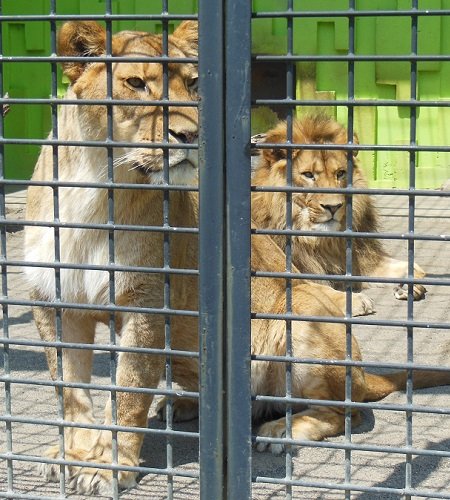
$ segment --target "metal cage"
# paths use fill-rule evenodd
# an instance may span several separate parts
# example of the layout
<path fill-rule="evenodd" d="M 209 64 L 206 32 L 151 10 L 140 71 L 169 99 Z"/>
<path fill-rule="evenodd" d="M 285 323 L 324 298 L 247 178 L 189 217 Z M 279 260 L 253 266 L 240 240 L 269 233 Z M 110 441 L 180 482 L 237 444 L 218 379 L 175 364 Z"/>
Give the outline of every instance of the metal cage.
<path fill-rule="evenodd" d="M 81 2 L 79 10 L 68 13 L 64 0 L 50 0 L 31 13 L 15 12 L 6 0 L 0 4 L 0 102 L 5 113 L 0 118 L 0 228 L 2 295 L 1 373 L 0 497 L 30 499 L 75 497 L 65 465 L 90 466 L 66 456 L 65 431 L 71 428 L 111 431 L 112 459 L 98 468 L 111 471 L 112 498 L 202 498 L 206 500 L 259 498 L 450 498 L 448 421 L 450 411 L 449 386 L 414 390 L 413 371 L 447 373 L 450 338 L 448 251 L 449 187 L 417 188 L 418 159 L 430 154 L 446 173 L 449 144 L 423 141 L 423 128 L 442 129 L 447 124 L 420 117 L 424 110 L 448 110 L 449 102 L 444 86 L 438 99 L 422 98 L 422 89 L 437 84 L 438 77 L 422 82 L 418 75 L 438 63 L 444 79 L 450 60 L 446 51 L 423 53 L 421 29 L 430 18 L 443 23 L 450 19 L 447 1 L 374 2 L 351 0 L 319 3 L 227 0 L 191 2 L 189 7 L 161 0 L 155 13 L 153 3 L 105 0 L 94 6 Z M 161 32 L 163 52 L 159 57 L 136 56 L 136 61 L 163 66 L 162 98 L 144 103 L 163 109 L 163 138 L 145 147 L 163 149 L 163 184 L 117 182 L 115 177 L 114 148 L 137 146 L 114 138 L 113 124 L 114 105 L 142 106 L 142 102 L 113 98 L 112 65 L 127 59 L 112 55 L 112 36 L 117 30 L 133 28 Z M 78 60 L 57 55 L 57 29 L 66 20 L 96 20 L 106 27 L 106 55 L 84 58 L 107 66 L 107 99 L 81 103 L 106 107 L 108 135 L 106 141 L 64 141 L 59 138 L 58 109 L 79 102 L 63 101 L 59 63 Z M 171 106 L 197 107 L 197 103 L 169 101 L 170 64 L 199 63 L 199 143 L 177 144 L 179 150 L 199 150 L 199 187 L 169 184 L 169 114 Z M 353 268 L 354 241 L 374 239 L 374 233 L 354 231 L 352 209 L 355 195 L 370 195 L 381 214 L 382 229 L 376 235 L 392 253 L 407 260 L 407 275 L 402 278 L 359 276 Z M 298 149 L 342 151 L 347 155 L 347 186 L 341 188 L 299 187 L 294 180 L 294 154 Z M 323 233 L 295 228 L 293 199 L 304 192 L 345 194 L 345 229 Z M 325 274 L 297 271 L 293 261 L 293 237 L 331 237 L 345 240 L 345 273 Z M 292 338 L 297 324 L 345 325 L 345 355 L 338 360 L 294 356 Z M 337 284 L 345 293 L 345 313 L 340 317 L 293 313 L 295 285 L 309 281 Z M 73 182 L 59 179 L 58 160 L 62 147 L 104 148 L 108 157 L 104 182 Z M 345 394 L 342 399 L 304 398 L 292 393 L 294 367 L 345 368 Z M 344 433 L 321 441 L 296 438 L 292 428 L 298 404 L 344 409 Z M 107 193 L 107 221 L 90 223 L 60 221 L 60 193 L 63 188 L 100 189 Z M 163 225 L 152 226 L 116 222 L 114 206 L 118 191 L 160 191 Z M 137 273 L 162 276 L 163 302 L 160 307 L 137 307 L 116 303 L 116 273 Z M 65 262 L 61 257 L 61 232 L 68 228 L 104 231 L 108 241 L 108 262 Z M 376 403 L 352 400 L 353 370 L 362 367 L 369 372 L 406 371 L 406 389 Z M 160 266 L 135 266 L 115 262 L 118 233 L 161 234 L 163 261 Z M 344 122 L 348 136 L 343 144 L 294 143 L 294 120 L 319 110 Z M 107 298 L 103 304 L 65 300 L 61 293 L 61 273 L 71 268 L 107 273 Z M 118 317 L 129 312 L 162 317 L 164 333 L 163 347 L 150 348 L 120 344 Z M 109 424 L 73 422 L 65 418 L 63 388 L 91 389 L 98 414 L 98 402 L 111 397 L 112 419 Z M 117 385 L 118 354 L 163 358 L 164 380 L 152 387 Z M 153 404 L 148 426 L 122 426 L 117 419 L 117 393 L 167 397 L 165 422 L 158 422 Z M 376 36 L 365 21 L 380 21 L 401 19 L 409 37 L 407 52 L 376 52 L 356 44 L 358 35 Z M 407 67 L 408 79 L 396 96 L 386 89 L 375 99 L 359 91 L 358 77 L 380 61 Z M 402 157 L 407 181 L 394 189 L 366 170 L 370 187 L 353 186 L 354 151 L 361 152 L 362 164 Z M 93 311 L 107 315 L 107 325 L 99 328 L 94 344 L 65 341 L 61 316 L 68 310 Z M 263 193 L 284 192 L 286 221 L 283 229 L 251 226 L 252 196 Z M 268 150 L 285 151 L 287 181 L 284 187 L 254 185 L 251 158 Z M 285 351 L 282 356 L 252 354 L 252 329 L 260 320 L 281 321 L 285 329 Z M 23 230 L 26 226 L 52 228 L 55 261 L 33 263 L 22 258 Z M 199 56 L 195 57 L 168 57 L 169 34 L 181 20 L 199 20 Z M 259 237 L 284 237 L 284 269 L 251 269 L 251 243 Z M 409 139 L 385 143 L 381 134 L 360 131 L 370 113 L 379 109 L 395 109 Z M 277 403 L 286 421 L 286 433 L 279 437 L 262 437 L 252 422 L 252 404 Z M 286 312 L 251 310 L 252 288 L 259 279 L 283 283 Z M 15 93 L 5 85 L 11 67 L 20 64 L 45 67 L 49 96 L 33 94 L 32 72 L 22 84 L 32 92 Z M 27 220 L 23 212 L 24 190 L 32 185 L 51 188 L 53 207 L 52 221 Z M 281 396 L 252 390 L 251 369 L 263 362 L 284 366 L 285 393 Z M 199 193 L 199 227 L 176 226 L 170 219 L 171 193 Z M 95 352 L 92 381 L 64 381 L 62 352 L 75 349 Z M 54 168 L 51 181 L 31 180 L 20 173 L 20 161 L 41 146 L 50 146 Z M 55 300 L 30 298 L 23 268 L 53 269 Z M 199 267 L 190 269 L 172 266 L 173 236 L 182 234 L 198 239 Z M 198 311 L 171 307 L 173 281 L 183 276 L 198 279 Z M 15 112 L 37 108 L 50 115 L 51 131 L 48 139 L 32 137 L 23 120 L 10 127 Z M 117 435 L 134 431 L 145 437 L 139 465 L 120 465 Z M 199 342 L 187 350 L 173 348 L 173 318 L 198 319 Z M 200 386 L 194 391 L 184 390 L 173 378 L 173 359 L 197 360 Z M 45 55 L 37 55 L 32 42 L 26 55 L 5 47 L 17 29 L 49 39 Z M 363 281 L 384 286 L 366 292 L 375 303 L 376 315 L 352 317 L 352 294 Z M 54 311 L 55 340 L 39 340 L 30 310 L 36 306 Z M 176 423 L 173 412 L 175 402 L 185 398 L 199 400 L 199 420 Z M 286 142 L 251 141 L 251 135 L 271 129 L 273 117 L 285 119 Z M 298 44 L 308 36 L 312 20 L 323 30 L 325 42 L 313 53 L 303 53 Z M 312 94 L 305 91 L 317 75 L 330 69 L 327 86 L 345 88 L 345 98 L 316 87 Z M 120 470 L 138 472 L 138 486 L 125 492 L 119 489 Z M 50 483 L 38 473 L 38 464 L 56 464 L 60 476 Z M 57 377 L 50 380 L 43 349 L 56 350 Z M 282 444 L 282 456 L 255 451 L 262 445 Z M 395 302 L 390 287 L 403 284 L 408 300 Z M 426 300 L 414 302 L 414 284 L 427 287 Z M 352 337 L 358 340 L 365 360 L 355 359 Z M 414 277 L 415 261 L 426 267 L 426 277 Z M 57 458 L 44 455 L 50 444 L 60 447 Z M 362 425 L 351 423 L 354 410 L 362 410 Z M 331 49 L 325 40 L 347 40 Z M 271 52 L 269 42 L 276 36 L 279 46 Z M 381 70 L 383 85 L 393 85 Z M 447 35 L 442 28 L 442 49 Z"/>

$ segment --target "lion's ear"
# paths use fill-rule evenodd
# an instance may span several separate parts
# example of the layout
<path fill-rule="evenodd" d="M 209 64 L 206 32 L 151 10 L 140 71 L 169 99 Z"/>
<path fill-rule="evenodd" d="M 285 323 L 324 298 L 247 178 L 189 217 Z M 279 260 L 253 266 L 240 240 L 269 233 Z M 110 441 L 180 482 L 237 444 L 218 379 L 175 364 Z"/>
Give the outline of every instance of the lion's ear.
<path fill-rule="evenodd" d="M 276 148 L 271 149 L 264 149 L 262 153 L 265 160 L 271 164 L 273 164 L 279 161 L 287 158 L 287 153 L 286 149 Z M 286 142 L 286 134 L 285 130 L 281 130 L 279 126 L 273 130 L 268 132 L 266 136 L 264 142 L 267 143 L 271 143 L 280 144 L 280 146 Z"/>
<path fill-rule="evenodd" d="M 177 38 L 182 44 L 184 50 L 187 55 L 191 57 L 198 57 L 198 21 L 183 21 L 174 31 L 172 36 Z"/>
<path fill-rule="evenodd" d="M 71 21 L 63 24 L 58 34 L 58 55 L 66 57 L 76 57 L 99 56 L 105 54 L 106 40 L 106 33 L 103 27 L 93 21 Z M 87 63 L 79 62 L 62 62 L 63 71 L 73 84 L 78 79 L 85 69 Z"/>

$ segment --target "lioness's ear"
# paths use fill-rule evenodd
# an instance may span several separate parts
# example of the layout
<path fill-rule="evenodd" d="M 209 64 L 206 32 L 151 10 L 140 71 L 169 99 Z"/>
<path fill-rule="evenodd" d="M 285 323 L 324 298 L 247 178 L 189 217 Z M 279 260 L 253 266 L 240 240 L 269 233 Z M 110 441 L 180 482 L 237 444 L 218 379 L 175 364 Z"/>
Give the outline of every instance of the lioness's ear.
<path fill-rule="evenodd" d="M 183 21 L 175 30 L 172 36 L 178 38 L 183 44 L 186 54 L 191 57 L 197 57 L 198 53 L 198 21 Z"/>
<path fill-rule="evenodd" d="M 64 24 L 59 31 L 58 36 L 58 56 L 75 57 L 98 56 L 105 54 L 106 40 L 106 33 L 103 27 L 93 21 L 71 21 Z M 73 84 L 84 71 L 86 64 L 81 62 L 62 62 L 63 70 Z"/>

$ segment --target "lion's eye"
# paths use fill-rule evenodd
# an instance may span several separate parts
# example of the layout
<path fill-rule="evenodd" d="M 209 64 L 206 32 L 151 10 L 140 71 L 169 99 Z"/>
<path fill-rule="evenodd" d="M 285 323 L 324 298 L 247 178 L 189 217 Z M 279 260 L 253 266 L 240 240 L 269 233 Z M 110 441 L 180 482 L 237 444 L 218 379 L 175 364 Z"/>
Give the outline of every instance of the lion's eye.
<path fill-rule="evenodd" d="M 303 172 L 302 171 L 302 175 L 307 178 L 310 179 L 314 179 L 314 175 L 313 172 L 307 171 Z"/>
<path fill-rule="evenodd" d="M 345 177 L 346 173 L 346 171 L 344 170 L 340 170 L 336 172 L 337 179 L 341 179 L 341 178 Z"/>
<path fill-rule="evenodd" d="M 145 81 L 138 77 L 131 77 L 133 78 L 128 78 L 126 81 L 128 85 L 129 85 L 133 88 L 139 90 L 145 90 L 147 87 Z"/>

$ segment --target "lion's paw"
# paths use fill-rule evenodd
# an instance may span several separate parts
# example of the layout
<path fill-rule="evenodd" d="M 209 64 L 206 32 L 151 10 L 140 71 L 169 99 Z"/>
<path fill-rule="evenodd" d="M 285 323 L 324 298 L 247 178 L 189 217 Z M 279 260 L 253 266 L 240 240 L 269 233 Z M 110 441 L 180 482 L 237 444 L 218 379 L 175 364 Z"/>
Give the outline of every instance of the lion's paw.
<path fill-rule="evenodd" d="M 286 428 L 284 423 L 284 419 L 264 423 L 259 429 L 257 435 L 258 437 L 285 438 L 286 434 Z M 282 454 L 285 450 L 285 445 L 281 443 L 257 442 L 256 448 L 258 452 L 270 451 L 273 455 L 278 455 Z"/>
<path fill-rule="evenodd" d="M 352 316 L 363 316 L 372 314 L 376 312 L 374 307 L 374 303 L 372 299 L 363 293 L 354 293 L 352 296 Z"/>
<path fill-rule="evenodd" d="M 396 299 L 401 300 L 408 300 L 408 285 L 400 285 L 394 288 L 394 295 Z M 417 284 L 413 286 L 413 300 L 418 301 L 424 299 L 426 294 L 427 290 L 423 285 Z"/>
<path fill-rule="evenodd" d="M 198 403 L 198 399 L 184 398 L 177 398 L 173 403 L 172 409 L 173 417 L 173 422 L 180 422 L 192 420 L 197 418 L 199 413 Z M 157 416 L 160 421 L 166 421 L 167 402 L 167 398 L 162 398 L 164 399 L 160 400 L 157 406 Z"/>
<path fill-rule="evenodd" d="M 45 478 L 48 481 L 56 482 L 59 479 L 60 467 L 58 464 L 44 463 L 40 463 L 38 467 L 39 474 Z M 45 454 L 46 457 L 53 459 L 58 458 L 59 454 L 59 446 L 54 446 L 49 448 Z"/>

